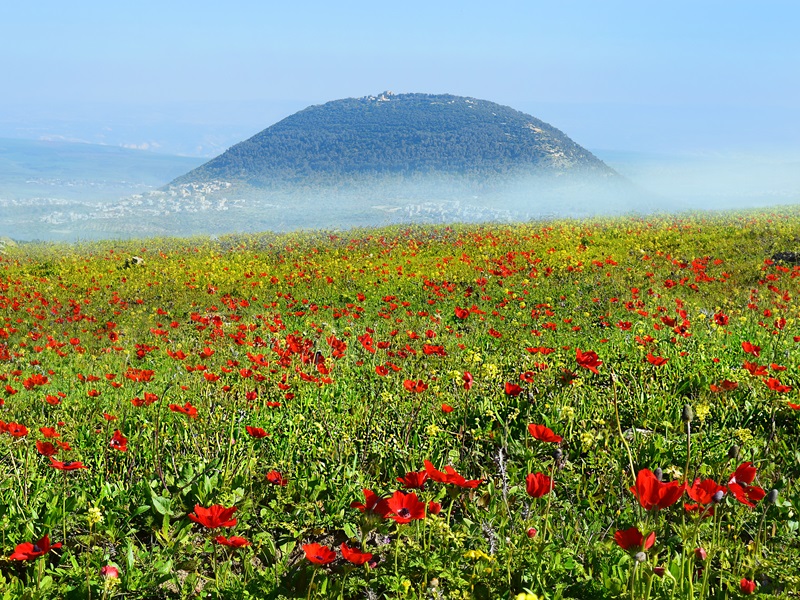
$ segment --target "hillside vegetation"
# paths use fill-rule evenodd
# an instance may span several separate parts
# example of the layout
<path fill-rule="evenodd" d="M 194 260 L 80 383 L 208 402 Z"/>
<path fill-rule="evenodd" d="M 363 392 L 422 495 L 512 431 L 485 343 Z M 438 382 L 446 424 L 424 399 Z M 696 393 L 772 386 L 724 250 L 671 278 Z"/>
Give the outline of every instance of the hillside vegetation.
<path fill-rule="evenodd" d="M 174 181 L 173 185 L 216 179 L 267 187 L 280 184 L 317 182 L 328 184 L 365 176 L 449 174 L 486 178 L 533 172 L 550 173 L 581 172 L 612 176 L 614 171 L 554 127 L 522 112 L 488 101 L 449 95 L 411 94 L 392 94 L 388 92 L 378 96 L 344 99 L 306 108 L 236 145 L 221 155 Z"/>

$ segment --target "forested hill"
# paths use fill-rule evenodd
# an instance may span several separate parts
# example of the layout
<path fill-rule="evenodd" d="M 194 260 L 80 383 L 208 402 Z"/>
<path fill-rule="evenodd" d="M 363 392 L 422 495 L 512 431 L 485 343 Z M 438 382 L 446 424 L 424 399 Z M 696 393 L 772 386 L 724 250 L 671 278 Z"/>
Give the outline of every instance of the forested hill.
<path fill-rule="evenodd" d="M 174 181 L 172 185 L 217 180 L 269 187 L 276 184 L 345 181 L 362 176 L 448 174 L 492 179 L 519 173 L 591 173 L 603 176 L 616 176 L 615 172 L 556 128 L 525 113 L 488 101 L 450 95 L 398 94 L 386 92 L 378 96 L 343 99 L 309 107 L 286 118 Z"/>

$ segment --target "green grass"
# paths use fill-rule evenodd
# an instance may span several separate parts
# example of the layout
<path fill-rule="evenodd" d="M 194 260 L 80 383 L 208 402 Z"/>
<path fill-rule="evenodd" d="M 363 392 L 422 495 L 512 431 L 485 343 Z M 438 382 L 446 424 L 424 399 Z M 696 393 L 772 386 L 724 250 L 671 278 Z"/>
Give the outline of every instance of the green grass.
<path fill-rule="evenodd" d="M 8 247 L 0 257 L 0 417 L 7 432 L 0 434 L 0 590 L 9 598 L 183 598 L 519 598 L 721 598 L 739 596 L 742 578 L 757 582 L 755 593 L 788 596 L 798 593 L 798 423 L 798 268 L 765 260 L 778 251 L 798 252 L 799 211 L 785 207 L 777 211 L 589 221 L 557 221 L 512 225 L 391 228 L 340 233 L 230 236 L 218 240 L 170 239 Z M 732 473 L 746 461 L 758 468 L 752 486 L 778 494 L 746 506 L 728 491 L 707 519 L 683 509 L 689 495 L 662 509 L 646 511 L 629 489 L 643 469 L 663 471 L 664 483 L 712 479 L 727 488 Z M 396 478 L 423 470 L 425 461 L 482 482 L 473 489 L 427 479 L 418 499 L 442 507 L 406 524 L 352 507 L 369 489 L 384 499 L 405 488 Z M 234 527 L 207 528 L 187 518 L 197 507 L 236 507 Z M 634 527 L 657 538 L 639 561 L 615 542 L 615 532 Z M 19 545 L 45 536 L 63 546 L 31 560 L 9 560 Z M 89 468 L 62 472 L 40 453 L 42 442 L 67 442 L 54 459 L 81 462 Z M 335 550 L 335 562 L 315 566 L 302 548 L 314 542 Z M 535 498 L 526 488 L 526 477 L 537 472 L 552 478 L 552 491 Z M 373 555 L 372 566 L 347 563 L 339 549 L 343 542 Z M 527 425 L 542 424 L 564 439 L 558 443 L 535 440 Z M 214 542 L 215 535 L 243 537 L 251 544 L 237 549 Z M 577 361 L 577 350 L 597 353 L 596 373 Z M 127 439 L 127 451 L 109 446 L 116 429 Z M 120 578 L 103 577 L 100 568 L 117 566 Z M 284 487 L 266 479 L 273 470 L 287 480 Z M 694 410 L 689 429 L 681 417 L 687 404 Z M 43 427 L 54 427 L 60 437 L 45 440 Z M 247 427 L 264 429 L 268 437 L 249 436 Z M 196 419 L 170 408 L 197 409 Z M 472 389 L 464 389 L 465 371 L 474 377 Z"/>

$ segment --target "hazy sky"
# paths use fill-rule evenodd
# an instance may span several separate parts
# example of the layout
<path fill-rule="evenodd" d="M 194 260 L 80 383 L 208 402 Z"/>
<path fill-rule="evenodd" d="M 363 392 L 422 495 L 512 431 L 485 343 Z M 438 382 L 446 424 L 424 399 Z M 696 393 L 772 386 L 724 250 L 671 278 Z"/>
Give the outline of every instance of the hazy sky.
<path fill-rule="evenodd" d="M 372 1 L 367 2 L 163 1 L 34 0 L 5 3 L 0 11 L 0 137 L 62 137 L 102 143 L 134 145 L 165 152 L 212 155 L 308 105 L 391 90 L 395 92 L 453 93 L 490 100 L 525 111 L 554 125 L 589 149 L 676 152 L 788 148 L 800 150 L 800 2 L 716 0 L 654 2 L 576 1 Z"/>

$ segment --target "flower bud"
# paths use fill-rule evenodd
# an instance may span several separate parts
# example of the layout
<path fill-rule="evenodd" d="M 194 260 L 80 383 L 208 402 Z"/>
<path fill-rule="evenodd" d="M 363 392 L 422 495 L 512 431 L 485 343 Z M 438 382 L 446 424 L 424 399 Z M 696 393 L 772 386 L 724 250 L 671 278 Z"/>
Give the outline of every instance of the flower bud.
<path fill-rule="evenodd" d="M 658 481 L 662 481 L 663 479 L 663 472 L 661 468 L 659 467 L 658 469 L 657 467 L 653 473 Z"/>
<path fill-rule="evenodd" d="M 527 529 L 526 533 L 529 539 L 530 538 L 534 538 L 537 534 L 538 533 L 537 529 L 531 527 Z"/>
<path fill-rule="evenodd" d="M 732 460 L 736 460 L 738 458 L 740 450 L 739 446 L 735 445 L 731 446 L 728 452 L 728 458 Z"/>
<path fill-rule="evenodd" d="M 779 494 L 778 490 L 773 488 L 767 495 L 766 497 L 766 501 L 770 504 L 775 504 L 778 498 L 778 494 Z"/>
<path fill-rule="evenodd" d="M 712 503 L 717 504 L 719 504 L 722 500 L 724 496 L 725 492 L 722 490 L 718 490 L 712 497 Z"/>
<path fill-rule="evenodd" d="M 694 417 L 693 409 L 692 409 L 691 405 L 687 404 L 683 408 L 681 414 L 681 420 L 685 423 L 691 423 Z"/>
<path fill-rule="evenodd" d="M 664 576 L 666 571 L 665 567 L 661 566 L 657 566 L 659 567 L 654 567 L 653 570 L 654 574 L 660 577 Z"/>
<path fill-rule="evenodd" d="M 696 548 L 695 547 L 694 554 L 696 559 L 700 561 L 705 561 L 707 557 L 707 553 L 704 548 L 700 547 Z"/>
<path fill-rule="evenodd" d="M 100 570 L 100 574 L 105 578 L 119 578 L 119 570 L 115 566 L 111 565 L 104 565 Z"/>

